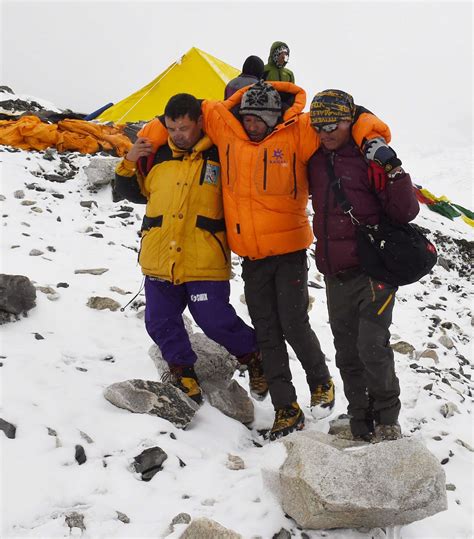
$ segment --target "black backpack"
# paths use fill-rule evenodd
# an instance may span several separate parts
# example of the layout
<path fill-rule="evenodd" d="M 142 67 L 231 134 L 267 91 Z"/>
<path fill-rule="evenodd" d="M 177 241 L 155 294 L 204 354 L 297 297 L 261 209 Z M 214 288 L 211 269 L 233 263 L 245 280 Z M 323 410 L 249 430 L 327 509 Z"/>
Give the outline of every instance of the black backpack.
<path fill-rule="evenodd" d="M 340 184 L 336 178 L 332 164 L 328 155 L 327 164 L 327 169 L 331 185 L 338 203 L 346 214 L 350 216 L 351 220 L 356 227 L 357 252 L 361 269 L 370 276 L 380 281 L 396 286 L 411 284 L 428 274 L 437 261 L 437 252 L 435 247 L 423 234 L 416 225 L 402 224 L 391 221 L 387 216 L 383 216 L 379 224 L 373 225 L 361 224 L 352 213 L 353 208 L 347 199 Z"/>

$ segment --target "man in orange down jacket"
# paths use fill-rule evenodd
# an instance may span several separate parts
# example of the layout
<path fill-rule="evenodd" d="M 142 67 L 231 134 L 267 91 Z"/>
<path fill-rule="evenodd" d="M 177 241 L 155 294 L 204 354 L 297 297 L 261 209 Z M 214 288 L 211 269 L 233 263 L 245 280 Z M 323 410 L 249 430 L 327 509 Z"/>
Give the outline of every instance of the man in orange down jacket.
<path fill-rule="evenodd" d="M 306 249 L 312 244 L 313 236 L 306 212 L 308 197 L 307 162 L 320 145 L 319 136 L 311 126 L 308 113 L 302 113 L 306 100 L 304 89 L 288 82 L 260 82 L 252 86 L 243 88 L 224 102 L 204 101 L 202 105 L 205 131 L 218 147 L 222 171 L 223 198 L 228 241 L 232 250 L 243 258 L 242 266 L 246 300 L 262 355 L 263 366 L 275 412 L 275 419 L 269 438 L 273 440 L 304 427 L 304 415 L 298 403 L 290 369 L 286 341 L 290 344 L 305 371 L 310 393 L 310 411 L 317 420 L 330 414 L 335 402 L 334 386 L 319 342 L 310 325 L 307 312 L 309 299 L 307 282 L 308 272 Z M 375 116 L 360 108 L 352 130 L 353 138 L 360 147 L 369 139 L 382 136 L 387 142 L 391 139 L 388 127 Z M 159 119 L 155 119 L 143 128 L 139 135 L 161 144 L 166 134 Z M 282 103 L 281 95 L 285 96 L 286 103 Z"/>

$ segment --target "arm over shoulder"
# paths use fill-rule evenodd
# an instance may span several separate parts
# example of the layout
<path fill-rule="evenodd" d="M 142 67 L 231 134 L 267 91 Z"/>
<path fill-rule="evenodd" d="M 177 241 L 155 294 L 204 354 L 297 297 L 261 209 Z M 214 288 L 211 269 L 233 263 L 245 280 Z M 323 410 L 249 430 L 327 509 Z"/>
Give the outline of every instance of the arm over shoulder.
<path fill-rule="evenodd" d="M 361 107 L 357 106 L 356 116 L 356 120 L 352 128 L 352 135 L 356 143 L 361 148 L 366 141 L 378 137 L 382 137 L 388 144 L 391 139 L 391 135 L 389 127 L 380 119 L 369 111 Z"/>

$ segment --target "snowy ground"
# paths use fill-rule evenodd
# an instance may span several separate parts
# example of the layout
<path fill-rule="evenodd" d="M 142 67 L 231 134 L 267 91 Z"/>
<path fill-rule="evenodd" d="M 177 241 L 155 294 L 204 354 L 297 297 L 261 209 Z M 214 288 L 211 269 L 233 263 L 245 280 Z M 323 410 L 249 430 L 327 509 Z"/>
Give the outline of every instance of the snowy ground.
<path fill-rule="evenodd" d="M 54 287 L 60 298 L 53 302 L 38 290 L 37 305 L 25 319 L 1 326 L 1 383 L 0 417 L 18 426 L 16 439 L 8 439 L 0 432 L 2 473 L 1 537 L 62 537 L 70 534 L 63 515 L 73 510 L 85 514 L 83 537 L 179 537 L 185 525 L 177 525 L 171 535 L 168 526 L 175 515 L 182 512 L 211 518 L 248 538 L 269 539 L 284 526 L 298 538 L 302 535 L 265 488 L 260 474 L 263 467 L 277 468 L 286 457 L 282 444 L 276 442 L 254 447 L 255 429 L 271 427 L 273 416 L 270 400 L 256 404 L 256 418 L 253 432 L 205 403 L 185 432 L 164 420 L 115 408 L 103 398 L 102 391 L 110 384 L 132 378 L 157 379 L 156 369 L 148 355 L 151 342 L 136 311 L 130 308 L 123 312 L 95 311 L 86 306 L 89 296 L 110 296 L 124 305 L 133 296 L 110 291 L 113 286 L 135 293 L 142 280 L 136 260 L 137 233 L 144 207 L 136 205 L 129 219 L 111 218 L 124 204 L 111 202 L 110 186 L 95 194 L 88 192 L 82 167 L 76 178 L 58 184 L 42 178 L 42 174 L 57 170 L 60 160 L 46 161 L 43 152 L 0 152 L 2 201 L 1 272 L 27 275 L 37 286 Z M 468 279 L 437 265 L 432 275 L 399 291 L 392 330 L 394 342 L 405 340 L 416 348 L 413 357 L 395 353 L 402 390 L 401 424 L 405 435 L 421 437 L 438 460 L 449 459 L 444 467 L 450 488 L 447 511 L 401 529 L 403 539 L 471 538 L 473 513 L 471 385 L 472 354 L 471 349 L 472 308 Z M 449 189 L 440 190 L 442 177 L 431 184 L 423 178 L 413 178 L 437 194 L 447 194 L 456 202 L 469 206 L 469 162 L 449 168 L 454 153 L 445 149 L 443 153 L 424 155 L 415 151 L 406 156 L 417 170 L 450 172 Z M 341 383 L 334 364 L 334 351 L 327 316 L 324 289 L 309 289 L 315 301 L 309 316 L 329 359 L 337 390 L 336 415 L 347 410 Z M 170 455 L 163 468 L 150 482 L 143 482 L 128 469 L 131 460 L 145 448 L 157 444 Z M 416 223 L 453 238 L 472 240 L 472 229 L 459 219 L 452 222 L 423 207 Z M 304 531 L 309 538 L 359 539 L 377 536 L 375 532 L 350 530 Z M 309 394 L 301 367 L 295 359 L 291 365 L 301 406 L 308 406 Z M 249 320 L 245 305 L 240 300 L 244 288 L 239 274 L 232 282 L 232 301 L 242 318 Z M 234 472 L 225 467 L 228 453 L 241 456 L 247 468 Z M 417 357 L 430 343 L 437 345 L 438 362 Z M 456 404 L 459 412 L 446 419 L 441 415 L 440 406 L 448 401 Z M 75 274 L 75 269 L 103 267 L 110 270 L 99 276 Z M 81 466 L 73 459 L 77 443 L 84 446 L 88 461 Z M 317 422 L 308 417 L 306 429 L 328 430 L 328 420 Z M 438 341 L 444 333 L 451 338 L 455 347 L 448 349 Z M 76 155 L 74 163 L 81 167 L 88 162 L 88 157 Z M 79 201 L 96 200 L 98 207 L 84 208 Z M 117 510 L 129 516 L 128 525 L 117 519 Z M 33 182 L 46 190 L 42 192 L 24 187 Z M 12 193 L 22 188 L 26 198 L 17 200 Z M 310 279 L 319 283 L 313 262 Z M 40 256 L 29 256 L 32 248 L 44 251 Z M 248 388 L 248 379 L 236 376 L 239 383 Z M 58 288 L 57 283 L 69 283 L 69 288 Z M 103 239 L 89 235 L 95 232 L 103 233 Z M 34 201 L 34 206 L 23 205 L 24 200 Z M 64 195 L 63 199 L 52 197 L 53 192 Z M 94 441 L 88 444 L 81 431 Z"/>

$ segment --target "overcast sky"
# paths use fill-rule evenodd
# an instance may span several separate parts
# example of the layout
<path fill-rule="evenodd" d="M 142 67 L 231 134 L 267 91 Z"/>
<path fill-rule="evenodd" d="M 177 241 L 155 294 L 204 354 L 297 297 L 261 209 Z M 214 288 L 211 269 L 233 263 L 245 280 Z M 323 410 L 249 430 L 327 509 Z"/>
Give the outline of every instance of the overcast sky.
<path fill-rule="evenodd" d="M 307 90 L 309 102 L 317 91 L 332 87 L 343 89 L 353 94 L 355 100 L 371 109 L 396 128 L 403 128 L 404 133 L 416 123 L 415 136 L 445 133 L 445 137 L 471 137 L 472 122 L 472 6 L 471 2 L 279 2 L 165 2 L 69 1 L 55 2 L 2 0 L 2 83 L 11 86 L 16 93 L 33 95 L 50 101 L 61 107 L 87 113 L 110 101 L 116 102 L 146 84 L 191 47 L 196 46 L 239 68 L 247 55 L 256 54 L 266 61 L 271 43 L 276 40 L 286 41 L 291 48 L 289 67 L 294 71 L 297 83 Z M 428 123 L 430 133 L 419 129 Z"/>

